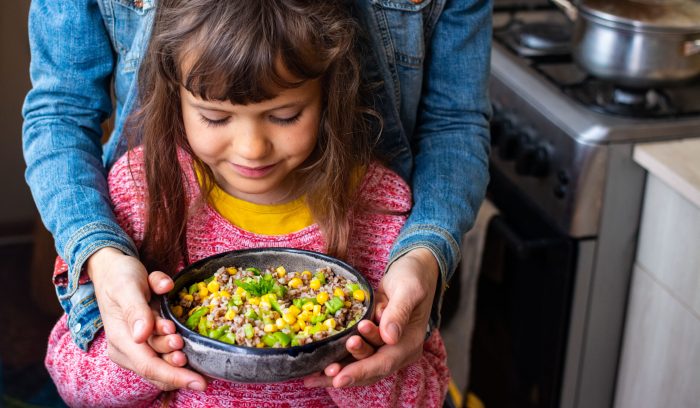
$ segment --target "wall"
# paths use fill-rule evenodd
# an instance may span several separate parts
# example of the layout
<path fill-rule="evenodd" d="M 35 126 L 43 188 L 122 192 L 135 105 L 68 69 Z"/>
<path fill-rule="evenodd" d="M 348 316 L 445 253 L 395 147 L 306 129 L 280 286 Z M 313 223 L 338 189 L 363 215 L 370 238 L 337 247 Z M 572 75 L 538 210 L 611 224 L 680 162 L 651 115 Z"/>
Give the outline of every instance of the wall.
<path fill-rule="evenodd" d="M 22 123 L 21 108 L 24 97 L 30 86 L 28 70 L 29 62 L 29 51 L 27 33 L 27 16 L 30 0 L 0 1 L 0 89 L 2 93 L 0 100 L 0 184 L 3 198 L 0 202 L 0 243 L 19 234 L 28 234 L 27 228 L 36 217 L 36 211 L 27 186 L 24 180 L 24 170 L 25 166 L 21 150 L 21 129 Z"/>

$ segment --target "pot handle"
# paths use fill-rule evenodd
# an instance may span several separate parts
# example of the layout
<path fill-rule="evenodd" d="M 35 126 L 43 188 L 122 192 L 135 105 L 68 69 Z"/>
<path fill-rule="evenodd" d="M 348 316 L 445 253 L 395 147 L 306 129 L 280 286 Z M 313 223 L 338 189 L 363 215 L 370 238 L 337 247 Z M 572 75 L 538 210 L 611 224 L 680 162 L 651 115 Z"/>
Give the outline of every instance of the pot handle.
<path fill-rule="evenodd" d="M 683 55 L 687 57 L 690 56 L 700 53 L 700 39 L 695 39 L 697 40 L 692 40 L 684 42 L 683 47 Z"/>
<path fill-rule="evenodd" d="M 578 13 L 577 8 L 571 1 L 567 0 L 549 0 L 553 3 L 566 14 L 567 17 L 572 21 L 576 21 L 578 18 Z"/>

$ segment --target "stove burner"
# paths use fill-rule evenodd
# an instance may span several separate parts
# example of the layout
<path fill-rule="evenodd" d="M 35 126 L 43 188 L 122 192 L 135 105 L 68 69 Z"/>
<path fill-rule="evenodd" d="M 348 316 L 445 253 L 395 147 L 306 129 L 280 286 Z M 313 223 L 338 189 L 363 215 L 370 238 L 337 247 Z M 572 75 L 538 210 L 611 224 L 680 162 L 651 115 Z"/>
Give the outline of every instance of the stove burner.
<path fill-rule="evenodd" d="M 626 88 L 591 78 L 585 81 L 565 87 L 563 91 L 585 105 L 598 112 L 639 118 L 671 116 L 681 113 L 664 91 L 655 89 L 634 89 Z"/>
<path fill-rule="evenodd" d="M 569 58 L 571 47 L 571 25 L 557 22 L 534 22 L 526 23 L 521 21 L 516 18 L 512 18 L 508 23 L 501 27 L 496 29 L 494 35 L 506 45 L 519 55 L 530 58 L 544 58 L 548 57 L 559 58 L 564 57 Z"/>

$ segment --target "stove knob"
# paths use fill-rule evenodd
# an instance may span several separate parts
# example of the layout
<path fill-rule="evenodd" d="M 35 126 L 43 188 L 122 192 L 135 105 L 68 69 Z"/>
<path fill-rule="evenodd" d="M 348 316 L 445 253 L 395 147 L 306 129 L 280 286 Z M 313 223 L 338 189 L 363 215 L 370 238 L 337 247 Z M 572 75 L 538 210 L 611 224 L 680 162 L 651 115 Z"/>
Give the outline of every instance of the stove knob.
<path fill-rule="evenodd" d="M 508 132 L 500 136 L 498 146 L 499 144 L 499 156 L 505 160 L 514 160 L 520 153 L 522 149 L 531 139 L 531 138 L 528 132 L 520 131 L 522 132 Z"/>
<path fill-rule="evenodd" d="M 546 177 L 549 171 L 549 159 L 550 155 L 547 146 L 543 144 L 530 143 L 523 147 L 515 162 L 515 169 L 518 174 L 523 175 L 529 175 L 535 177 Z"/>
<path fill-rule="evenodd" d="M 490 123 L 490 144 L 493 146 L 497 146 L 502 137 L 506 134 L 512 132 L 513 122 L 508 116 L 503 114 L 495 113 Z"/>

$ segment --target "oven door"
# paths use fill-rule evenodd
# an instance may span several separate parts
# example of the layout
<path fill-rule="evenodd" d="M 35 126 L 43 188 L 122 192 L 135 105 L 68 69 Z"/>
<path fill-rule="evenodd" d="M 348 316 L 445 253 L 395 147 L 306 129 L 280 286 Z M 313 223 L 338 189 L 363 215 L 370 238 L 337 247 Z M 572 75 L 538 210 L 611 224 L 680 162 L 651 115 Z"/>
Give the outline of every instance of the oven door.
<path fill-rule="evenodd" d="M 501 213 L 491 219 L 486 234 L 477 292 L 476 318 L 471 350 L 470 383 L 469 388 L 490 408 L 557 407 L 559 401 L 575 270 L 576 241 L 551 226 L 543 215 L 527 203 L 527 199 L 518 193 L 517 189 L 492 172 L 492 181 L 489 187 L 489 197 Z"/>

